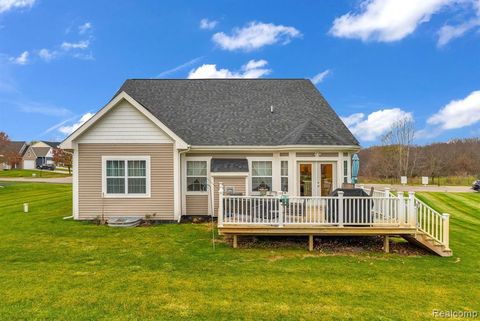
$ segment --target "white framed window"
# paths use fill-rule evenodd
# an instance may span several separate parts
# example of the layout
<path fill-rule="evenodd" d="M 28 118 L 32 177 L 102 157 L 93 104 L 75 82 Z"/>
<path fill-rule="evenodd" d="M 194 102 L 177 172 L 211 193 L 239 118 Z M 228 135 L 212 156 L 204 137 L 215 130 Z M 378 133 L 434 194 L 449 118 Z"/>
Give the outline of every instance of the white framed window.
<path fill-rule="evenodd" d="M 110 198 L 119 197 L 117 198 L 128 197 L 136 198 L 139 197 L 150 197 L 150 156 L 102 156 L 102 192 L 105 197 Z"/>
<path fill-rule="evenodd" d="M 344 183 L 348 183 L 348 160 L 344 160 L 344 165 L 343 163 L 344 171 L 343 175 L 344 177 Z"/>
<path fill-rule="evenodd" d="M 284 192 L 288 192 L 288 183 L 289 185 L 288 176 L 288 161 L 284 160 L 282 160 L 281 163 L 281 186 L 281 191 Z"/>
<path fill-rule="evenodd" d="M 207 192 L 207 183 L 208 171 L 207 167 L 208 163 L 207 161 L 199 160 L 186 160 L 186 191 L 190 193 L 202 192 Z"/>
<path fill-rule="evenodd" d="M 251 172 L 251 192 L 257 192 L 261 190 L 261 189 L 265 189 L 272 192 L 272 161 L 252 161 L 251 163 L 252 167 Z"/>

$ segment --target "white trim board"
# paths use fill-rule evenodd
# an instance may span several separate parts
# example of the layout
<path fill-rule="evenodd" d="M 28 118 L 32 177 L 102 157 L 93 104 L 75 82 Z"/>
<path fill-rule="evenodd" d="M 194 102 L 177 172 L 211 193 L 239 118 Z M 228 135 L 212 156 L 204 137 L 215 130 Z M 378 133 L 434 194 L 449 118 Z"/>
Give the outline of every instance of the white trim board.
<path fill-rule="evenodd" d="M 105 198 L 151 198 L 151 175 L 150 156 L 120 156 L 116 155 L 114 156 L 102 156 L 102 197 Z M 106 160 L 117 160 L 121 161 L 138 160 L 142 160 L 146 162 L 146 194 L 128 194 L 128 166 L 125 166 L 125 172 L 124 176 L 125 180 L 125 193 L 119 194 L 108 194 L 106 190 L 107 185 L 106 182 L 107 177 L 106 174 Z"/>
<path fill-rule="evenodd" d="M 249 172 L 211 172 L 211 176 L 214 177 L 240 177 L 249 176 Z"/>

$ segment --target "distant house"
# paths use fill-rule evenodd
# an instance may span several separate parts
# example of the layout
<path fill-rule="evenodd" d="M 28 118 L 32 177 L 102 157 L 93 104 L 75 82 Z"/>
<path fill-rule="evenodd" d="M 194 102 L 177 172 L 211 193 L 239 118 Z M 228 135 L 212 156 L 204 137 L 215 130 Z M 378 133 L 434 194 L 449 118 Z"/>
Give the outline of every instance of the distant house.
<path fill-rule="evenodd" d="M 10 141 L 5 147 L 0 149 L 0 159 L 2 160 L 0 163 L 0 170 L 16 168 L 22 168 L 22 157 L 28 147 L 27 143 L 24 141 Z M 14 159 L 17 158 L 17 160 Z"/>
<path fill-rule="evenodd" d="M 53 157 L 53 151 L 61 143 L 57 142 L 39 141 L 37 142 L 33 142 L 28 148 L 25 152 L 23 156 L 23 169 L 34 169 L 41 165 L 48 164 L 54 164 Z"/>

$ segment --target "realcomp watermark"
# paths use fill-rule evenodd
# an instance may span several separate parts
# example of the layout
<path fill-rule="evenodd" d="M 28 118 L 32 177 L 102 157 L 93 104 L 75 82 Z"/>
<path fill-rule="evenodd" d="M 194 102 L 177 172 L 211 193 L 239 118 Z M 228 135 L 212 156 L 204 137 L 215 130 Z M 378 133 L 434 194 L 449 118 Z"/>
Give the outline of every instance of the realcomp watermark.
<path fill-rule="evenodd" d="M 442 318 L 478 318 L 479 314 L 478 311 L 472 311 L 452 310 L 438 310 L 436 309 L 432 311 L 432 315 L 435 317 Z"/>

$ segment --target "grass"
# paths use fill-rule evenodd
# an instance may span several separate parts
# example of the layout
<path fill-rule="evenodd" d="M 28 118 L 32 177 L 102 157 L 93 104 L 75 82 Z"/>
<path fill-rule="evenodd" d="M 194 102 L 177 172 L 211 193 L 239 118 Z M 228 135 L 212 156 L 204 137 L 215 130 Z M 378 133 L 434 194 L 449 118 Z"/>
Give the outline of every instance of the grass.
<path fill-rule="evenodd" d="M 479 178 L 472 176 L 449 176 L 445 177 L 436 177 L 433 182 L 429 177 L 429 185 L 446 186 L 471 186 L 473 182 Z M 359 183 L 362 184 L 400 184 L 400 178 L 379 178 L 359 177 Z M 408 177 L 408 185 L 422 185 L 422 177 Z"/>
<path fill-rule="evenodd" d="M 18 169 L 14 169 L 12 170 L 6 170 L 0 171 L 0 178 L 4 177 L 17 178 L 35 178 L 32 176 L 34 173 L 36 178 L 56 178 L 72 176 L 67 173 L 62 173 L 51 171 L 43 170 L 34 170 Z"/>
<path fill-rule="evenodd" d="M 0 189 L 0 320 L 214 320 L 279 320 L 303 319 L 348 320 L 418 320 L 433 319 L 432 310 L 480 310 L 480 254 L 477 247 L 480 242 L 480 194 L 421 193 L 422 198 L 437 209 L 451 214 L 451 246 L 455 255 L 449 259 L 430 255 L 406 256 L 374 252 L 348 255 L 305 251 L 306 243 L 272 247 L 254 247 L 234 249 L 220 239 L 214 252 L 211 245 L 211 230 L 209 224 L 165 224 L 146 228 L 120 229 L 61 219 L 71 213 L 71 186 L 60 184 L 10 183 Z M 30 203 L 30 213 L 24 214 L 21 207 L 24 202 Z"/>

